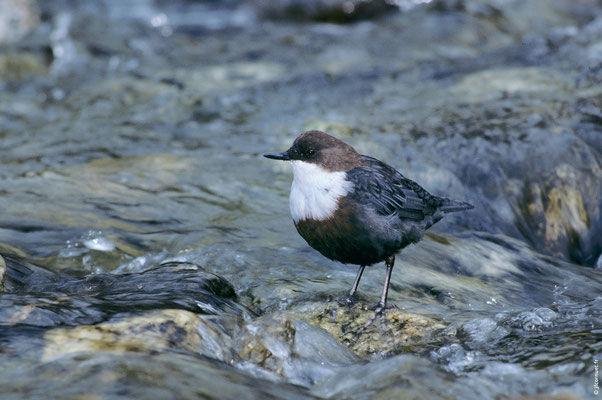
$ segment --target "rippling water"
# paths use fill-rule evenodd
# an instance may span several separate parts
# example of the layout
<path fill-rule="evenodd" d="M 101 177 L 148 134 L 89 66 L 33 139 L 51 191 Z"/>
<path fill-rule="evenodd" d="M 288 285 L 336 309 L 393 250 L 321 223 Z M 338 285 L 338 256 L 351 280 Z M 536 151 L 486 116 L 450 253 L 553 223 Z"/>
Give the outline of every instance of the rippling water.
<path fill-rule="evenodd" d="M 122 398 L 443 398 L 594 398 L 594 361 L 602 357 L 602 197 L 601 70 L 602 10 L 596 2 L 531 1 L 403 2 L 401 9 L 376 1 L 350 7 L 342 2 L 277 2 L 121 2 L 23 2 L 14 9 L 30 18 L 6 37 L 0 51 L 0 251 L 6 264 L 0 268 L 0 389 L 7 398 L 69 398 L 88 395 Z M 287 164 L 262 159 L 262 153 L 284 150 L 305 129 L 322 129 L 397 168 L 432 192 L 470 201 L 476 210 L 447 217 L 418 244 L 402 251 L 393 273 L 387 319 L 360 335 L 355 334 L 378 300 L 385 271 L 381 264 L 367 269 L 354 306 L 339 305 L 353 281 L 357 269 L 326 260 L 298 237 L 287 210 L 291 173 Z"/>

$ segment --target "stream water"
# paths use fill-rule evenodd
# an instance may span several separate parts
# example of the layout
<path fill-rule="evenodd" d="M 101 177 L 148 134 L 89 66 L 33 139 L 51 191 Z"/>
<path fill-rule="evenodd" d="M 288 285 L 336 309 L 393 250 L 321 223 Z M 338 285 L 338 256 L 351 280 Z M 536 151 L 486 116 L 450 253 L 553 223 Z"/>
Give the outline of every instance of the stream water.
<path fill-rule="evenodd" d="M 2 399 L 71 398 L 366 399 L 599 399 L 595 384 L 602 347 L 602 6 L 595 0 L 337 1 L 68 1 L 8 1 L 0 21 L 0 389 Z M 450 215 L 432 228 L 422 241 L 399 254 L 393 274 L 386 319 L 357 334 L 380 297 L 385 266 L 367 267 L 354 305 L 340 305 L 353 281 L 357 268 L 327 260 L 299 238 L 288 212 L 291 167 L 262 158 L 262 153 L 286 150 L 298 134 L 309 129 L 321 129 L 398 169 L 431 192 L 474 203 L 475 210 Z"/>

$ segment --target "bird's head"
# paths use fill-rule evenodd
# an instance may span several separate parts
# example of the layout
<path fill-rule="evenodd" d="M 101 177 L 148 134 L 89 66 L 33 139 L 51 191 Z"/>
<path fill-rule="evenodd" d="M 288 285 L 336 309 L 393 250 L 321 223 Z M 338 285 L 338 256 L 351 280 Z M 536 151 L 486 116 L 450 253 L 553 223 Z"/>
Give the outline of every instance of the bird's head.
<path fill-rule="evenodd" d="M 280 153 L 271 153 L 263 155 L 267 158 L 286 161 L 314 164 L 330 172 L 347 171 L 360 165 L 361 157 L 351 146 L 336 138 L 321 131 L 312 130 L 304 133 L 297 137 L 290 148 L 284 152 Z"/>

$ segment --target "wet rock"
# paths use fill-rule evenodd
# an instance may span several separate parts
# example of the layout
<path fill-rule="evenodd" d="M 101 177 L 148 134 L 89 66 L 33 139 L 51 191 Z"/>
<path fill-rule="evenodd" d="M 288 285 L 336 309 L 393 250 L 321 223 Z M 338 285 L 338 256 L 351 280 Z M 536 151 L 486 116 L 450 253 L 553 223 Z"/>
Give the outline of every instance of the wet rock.
<path fill-rule="evenodd" d="M 17 81 L 32 77 L 36 75 L 45 75 L 48 71 L 48 64 L 46 59 L 43 54 L 23 51 L 20 52 L 14 51 L 4 53 L 0 53 L 0 80 L 13 81 Z"/>
<path fill-rule="evenodd" d="M 431 352 L 430 357 L 433 360 L 441 364 L 444 369 L 457 375 L 461 375 L 474 366 L 476 362 L 483 359 L 482 353 L 478 351 L 467 351 L 460 343 L 454 343 L 447 345 L 445 345 Z"/>
<path fill-rule="evenodd" d="M 558 313 L 548 308 L 539 308 L 532 311 L 526 311 L 521 313 L 510 321 L 513 327 L 519 327 L 527 331 L 531 331 L 543 329 L 548 329 L 553 325 L 555 320 L 559 317 Z"/>
<path fill-rule="evenodd" d="M 121 354 L 106 352 L 96 353 L 90 352 L 79 352 L 51 359 L 39 365 L 23 365 L 18 370 L 6 371 L 0 374 L 0 382 L 4 395 L 13 398 L 67 398 L 77 396 L 96 396 L 104 398 L 120 397 L 145 398 L 168 398 L 172 396 L 181 399 L 225 399 L 230 400 L 243 399 L 316 399 L 307 390 L 291 384 L 270 382 L 238 371 L 214 362 L 187 355 L 172 353 L 164 353 L 155 355 L 132 352 Z"/>
<path fill-rule="evenodd" d="M 162 310 L 149 312 L 139 316 L 131 317 L 118 317 L 113 320 L 95 325 L 82 325 L 71 328 L 50 330 L 44 336 L 45 344 L 42 359 L 47 360 L 67 354 L 82 352 L 91 352 L 108 351 L 121 354 L 129 352 L 152 353 L 168 351 L 185 351 L 193 354 L 199 351 L 201 347 L 201 342 L 196 328 L 202 321 L 197 314 L 181 310 Z"/>
<path fill-rule="evenodd" d="M 76 298 L 71 298 L 58 294 L 49 294 L 43 293 L 35 294 L 13 293 L 4 293 L 0 299 L 0 326 L 13 328 L 19 326 L 25 326 L 41 328 L 48 328 L 69 325 L 89 324 L 103 321 L 107 316 L 103 310 L 96 308 L 94 302 Z"/>
<path fill-rule="evenodd" d="M 247 320 L 232 316 L 202 316 L 181 310 L 162 310 L 147 312 L 136 316 L 118 315 L 111 320 L 100 324 L 48 330 L 43 337 L 43 345 L 40 355 L 43 362 L 50 363 L 75 357 L 99 361 L 110 357 L 120 362 L 152 355 L 153 364 L 173 354 L 199 354 L 207 358 L 227 363 L 256 378 L 279 382 L 283 380 L 308 387 L 318 382 L 329 381 L 339 370 L 350 368 L 362 362 L 360 358 L 340 344 L 336 339 L 324 330 L 294 318 L 289 312 Z M 362 340 L 376 339 L 373 332 L 363 336 Z M 178 376 L 177 367 L 170 376 Z"/>
<path fill-rule="evenodd" d="M 11 287 L 11 295 L 5 295 L 0 300 L 3 304 L 0 318 L 5 324 L 12 325 L 23 324 L 44 327 L 98 323 L 109 318 L 115 314 L 124 312 L 133 313 L 157 309 L 181 309 L 204 314 L 227 314 L 242 315 L 249 312 L 236 302 L 236 295 L 232 286 L 221 277 L 204 271 L 197 265 L 186 263 L 168 263 L 142 273 L 136 273 L 123 275 L 103 274 L 93 274 L 81 279 L 53 274 L 38 267 L 21 263 L 10 257 L 7 273 Z"/>
<path fill-rule="evenodd" d="M 379 317 L 363 331 L 362 328 L 372 320 L 374 314 L 372 310 L 361 307 L 351 307 L 341 306 L 335 302 L 331 302 L 324 305 L 323 309 L 306 317 L 310 322 L 332 334 L 338 340 L 359 356 L 379 358 L 389 355 L 408 352 L 415 352 L 417 348 L 427 346 L 430 341 L 436 341 L 442 338 L 441 334 L 446 325 L 440 321 L 424 316 L 403 312 L 394 308 L 386 311 L 384 322 Z"/>
<path fill-rule="evenodd" d="M 0 4 L 0 43 L 14 42 L 20 39 L 36 27 L 40 22 L 40 12 L 35 0 L 3 0 Z"/>
<path fill-rule="evenodd" d="M 270 315 L 246 322 L 234 337 L 233 343 L 236 354 L 234 365 L 255 375 L 273 379 L 285 378 L 289 381 L 304 386 L 309 386 L 329 375 L 338 368 L 358 362 L 360 359 L 338 342 L 335 338 L 325 331 L 296 318 L 295 314 L 285 313 L 279 313 L 274 315 Z"/>
<path fill-rule="evenodd" d="M 277 381 L 284 379 L 297 384 L 307 386 L 331 373 L 330 369 L 357 362 L 361 360 L 323 330 L 296 319 L 290 314 L 280 314 L 245 320 L 235 316 L 202 316 L 181 310 L 162 310 L 147 312 L 133 317 L 128 314 L 118 315 L 106 323 L 51 330 L 44 334 L 42 360 L 51 360 L 57 357 L 80 352 L 108 352 L 117 354 L 140 353 L 152 354 L 170 352 L 196 354 L 234 366 L 254 376 Z"/>
<path fill-rule="evenodd" d="M 255 365 L 278 376 L 285 376 L 289 375 L 288 367 L 293 354 L 293 347 L 296 330 L 294 322 L 285 315 L 273 316 L 252 322 L 245 327 L 245 330 L 237 341 L 241 344 L 238 351 L 240 359 L 250 362 Z"/>
<path fill-rule="evenodd" d="M 570 260 L 584 264 L 593 266 L 597 255 L 602 249 L 602 244 L 599 239 L 602 233 L 597 222 L 593 223 L 592 219 L 599 220 L 602 214 L 602 210 L 595 200 L 602 191 L 602 187 L 596 184 L 597 176 L 602 177 L 602 172 L 594 170 L 593 176 L 584 176 L 572 166 L 567 164 L 561 164 L 556 169 L 556 176 L 550 177 L 539 183 L 531 182 L 524 186 L 523 197 L 519 199 L 519 207 L 521 212 L 519 226 L 530 240 L 547 250 L 558 256 L 564 256 Z M 582 183 L 575 186 L 575 182 Z"/>
<path fill-rule="evenodd" d="M 282 23 L 279 15 L 267 21 L 249 17 L 251 2 L 146 1 L 68 2 L 40 2 L 45 22 L 14 49 L 23 58 L 1 84 L 5 96 L 0 96 L 0 160 L 1 249 L 15 249 L 56 273 L 17 266 L 8 258 L 0 307 L 1 387 L 16 397 L 60 398 L 92 393 L 107 397 L 229 397 L 261 397 L 291 398 L 296 395 L 341 398 L 503 398 L 569 391 L 579 398 L 591 396 L 592 357 L 597 356 L 601 318 L 599 269 L 587 268 L 600 260 L 600 155 L 601 10 L 597 0 L 469 1 L 395 2 L 412 6 L 409 10 L 362 17 L 360 24 L 317 24 L 314 4 L 346 5 L 340 2 L 303 3 L 310 12 L 301 23 Z M 346 295 L 356 270 L 327 260 L 301 241 L 287 217 L 290 168 L 261 161 L 261 153 L 285 149 L 300 131 L 317 127 L 333 132 L 363 152 L 385 160 L 435 193 L 474 202 L 476 209 L 444 219 L 418 245 L 403 249 L 392 277 L 389 317 L 383 328 L 379 320 L 356 341 L 352 333 L 368 319 L 382 287 L 382 264 L 367 269 L 355 308 L 342 309 L 330 299 Z M 215 291 L 194 277 L 201 272 L 139 274 L 169 257 L 193 262 L 233 283 L 241 301 L 262 316 L 252 317 L 217 279 Z M 47 57 L 50 73 L 43 72 L 28 55 Z"/>
<path fill-rule="evenodd" d="M 452 398 L 457 395 L 466 398 L 478 398 L 483 395 L 482 388 L 478 389 L 473 385 L 468 385 L 461 387 L 455 383 L 448 382 L 448 378 L 444 372 L 436 368 L 429 362 L 423 359 L 408 355 L 399 355 L 385 359 L 377 360 L 365 365 L 354 365 L 341 370 L 335 375 L 318 383 L 311 391 L 321 397 L 340 399 L 362 399 L 366 398 L 377 399 L 405 398 L 412 399 L 430 398 L 439 399 Z"/>
<path fill-rule="evenodd" d="M 477 205 L 474 211 L 448 219 L 445 223 L 465 221 L 490 232 L 500 232 L 523 239 L 541 251 L 592 267 L 602 248 L 600 225 L 602 209 L 598 200 L 602 194 L 602 171 L 597 160 L 598 150 L 581 139 L 581 134 L 572 128 L 574 118 L 582 118 L 576 114 L 564 116 L 566 109 L 558 106 L 558 102 L 567 97 L 573 84 L 564 78 L 548 79 L 551 75 L 540 69 L 527 68 L 501 71 L 489 71 L 470 74 L 449 89 L 460 101 L 450 100 L 441 112 L 420 118 L 409 133 L 414 138 L 416 146 L 429 155 L 427 159 L 436 160 L 439 153 L 456 154 L 452 162 L 442 162 L 447 171 L 452 171 L 475 196 L 468 199 Z M 528 99 L 550 105 L 545 114 L 537 113 L 535 107 L 522 105 L 515 101 L 509 101 L 505 96 Z M 429 188 L 439 183 L 423 173 L 415 177 Z M 420 159 L 409 169 L 428 170 Z M 409 159 L 418 157 L 407 151 Z M 471 144 L 469 151 L 465 146 L 469 140 Z"/>
<path fill-rule="evenodd" d="M 381 0 L 353 0 L 349 1 L 335 0 L 312 0 L 308 1 L 296 0 L 281 0 L 277 1 L 268 1 L 252 2 L 253 5 L 257 7 L 259 14 L 270 19 L 280 20 L 311 21 L 335 23 L 349 23 L 361 20 L 373 19 L 376 17 L 396 12 L 400 9 L 391 2 Z"/>
<path fill-rule="evenodd" d="M 231 365 L 254 376 L 275 381 L 285 380 L 308 387 L 314 382 L 332 373 L 331 369 L 359 362 L 359 358 L 343 346 L 324 330 L 295 319 L 293 315 L 285 313 L 245 320 L 235 316 L 202 316 L 181 310 L 163 310 L 149 312 L 133 317 L 123 314 L 101 324 L 51 330 L 44 334 L 43 358 L 49 360 L 61 355 L 66 355 L 76 352 L 109 352 L 119 354 L 135 352 L 150 354 L 169 352 L 196 354 Z"/>
<path fill-rule="evenodd" d="M 61 276 L 53 273 L 39 266 L 27 261 L 25 255 L 7 254 L 3 254 L 3 258 L 5 262 L 6 268 L 4 284 L 8 292 L 19 291 L 30 285 L 54 283 L 71 280 L 69 276 Z"/>
<path fill-rule="evenodd" d="M 465 341 L 470 348 L 481 348 L 484 346 L 494 346 L 496 342 L 507 336 L 510 332 L 491 318 L 481 318 L 479 319 L 472 320 L 462 325 L 458 333 L 460 337 L 466 336 Z"/>

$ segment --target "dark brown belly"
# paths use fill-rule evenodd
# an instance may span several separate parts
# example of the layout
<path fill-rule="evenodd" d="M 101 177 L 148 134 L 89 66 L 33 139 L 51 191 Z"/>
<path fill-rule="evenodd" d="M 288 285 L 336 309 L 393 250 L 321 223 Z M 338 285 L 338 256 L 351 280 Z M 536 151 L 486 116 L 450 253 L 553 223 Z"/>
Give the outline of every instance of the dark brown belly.
<path fill-rule="evenodd" d="M 362 217 L 362 210 L 357 207 L 348 206 L 339 208 L 331 218 L 318 221 L 311 219 L 300 221 L 295 224 L 298 232 L 308 243 L 312 247 L 328 258 L 344 263 L 363 265 L 370 265 L 381 261 L 397 252 L 404 245 L 399 237 L 392 238 L 380 236 L 377 230 L 371 228 Z"/>

